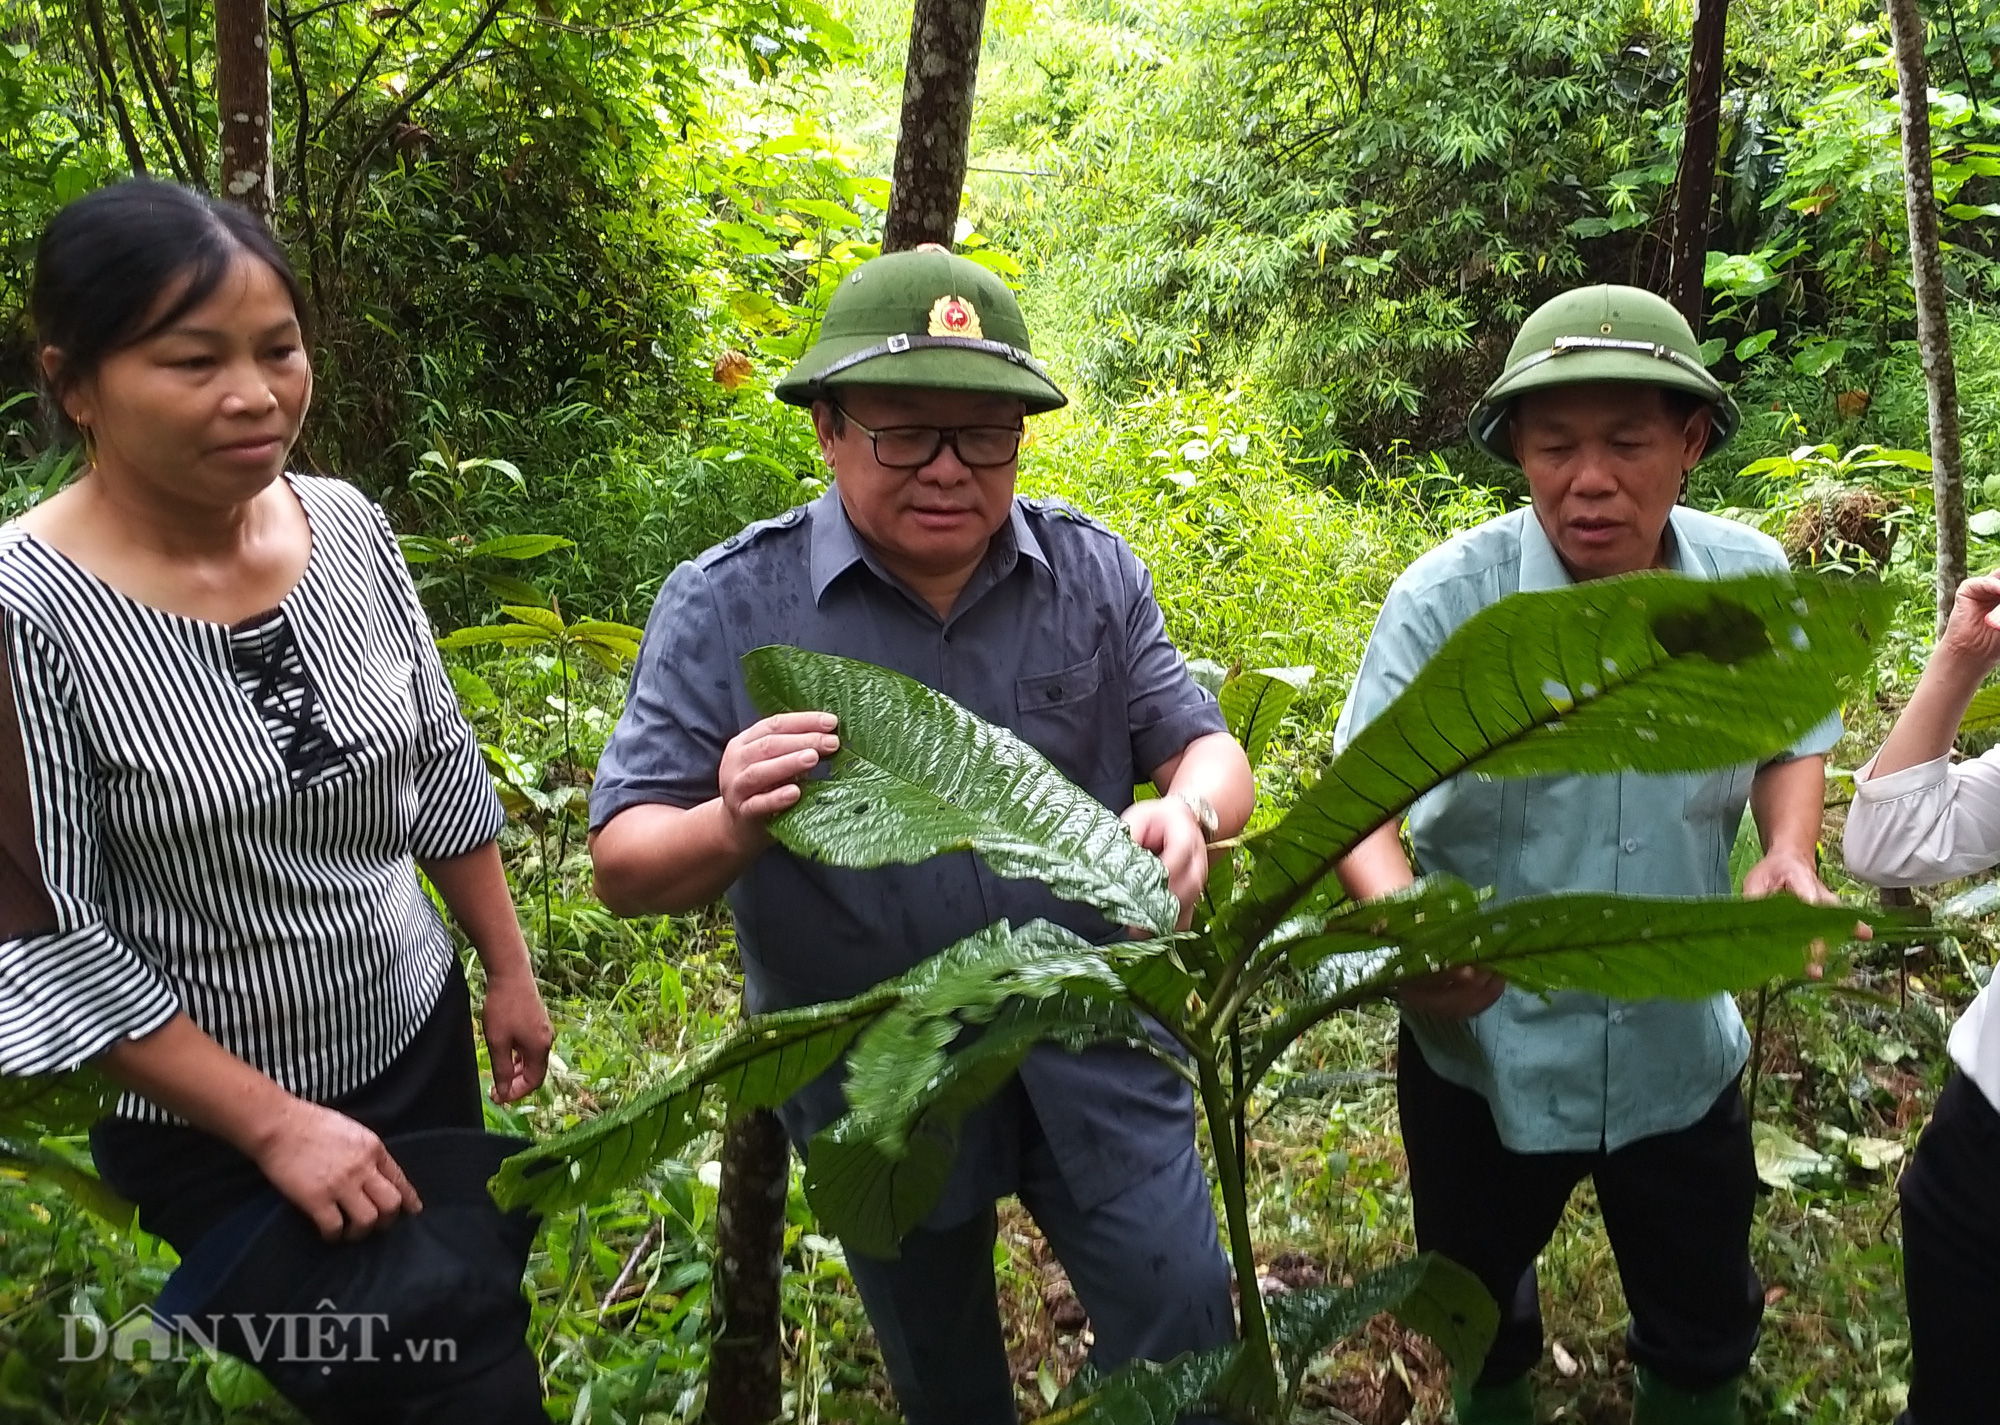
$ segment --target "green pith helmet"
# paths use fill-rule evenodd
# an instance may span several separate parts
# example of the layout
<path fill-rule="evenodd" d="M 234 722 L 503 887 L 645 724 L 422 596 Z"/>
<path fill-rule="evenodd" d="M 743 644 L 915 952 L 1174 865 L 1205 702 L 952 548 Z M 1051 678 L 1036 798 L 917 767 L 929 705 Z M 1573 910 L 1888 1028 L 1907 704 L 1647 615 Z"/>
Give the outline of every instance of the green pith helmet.
<path fill-rule="evenodd" d="M 805 407 L 843 385 L 891 385 L 1017 396 L 1032 415 L 1063 407 L 1068 401 L 1031 354 L 1027 329 L 1014 296 L 997 275 L 934 244 L 884 256 L 867 261 L 843 279 L 827 307 L 815 344 L 774 388 L 778 399 Z"/>
<path fill-rule="evenodd" d="M 1709 403 L 1712 429 L 1703 454 L 1717 450 L 1737 431 L 1741 415 L 1731 396 L 1707 370 L 1689 323 L 1669 302 L 1655 294 L 1630 286 L 1600 285 L 1572 290 L 1546 302 L 1526 319 L 1508 355 L 1506 368 L 1473 408 L 1467 426 L 1472 439 L 1483 451 L 1508 464 L 1517 464 L 1507 425 L 1515 399 L 1528 392 L 1559 386 L 1598 382 L 1644 384 L 1686 391 Z"/>

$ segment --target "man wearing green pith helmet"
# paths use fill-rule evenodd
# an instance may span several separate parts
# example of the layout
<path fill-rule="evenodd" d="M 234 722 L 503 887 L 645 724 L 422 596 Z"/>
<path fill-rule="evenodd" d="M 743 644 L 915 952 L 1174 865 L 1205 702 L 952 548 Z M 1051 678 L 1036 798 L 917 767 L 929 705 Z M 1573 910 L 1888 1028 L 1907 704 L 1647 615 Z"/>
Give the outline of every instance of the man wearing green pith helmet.
<path fill-rule="evenodd" d="M 1741 1425 L 1740 1385 L 1758 1338 L 1763 1296 L 1747 1250 L 1756 1183 L 1748 1115 L 1738 1082 L 1750 1045 L 1733 1001 L 1623 1001 L 1572 991 L 1539 998 L 1468 967 L 1404 993 L 1397 1085 L 1420 1247 L 1450 1256 L 1478 1274 L 1501 1305 L 1501 1328 L 1478 1381 L 1455 1381 L 1459 1425 L 1534 1425 L 1530 1372 L 1543 1348 L 1535 1265 L 1578 1182 L 1592 1177 L 1626 1294 L 1636 1425 Z M 1471 413 L 1472 440 L 1525 474 L 1532 503 L 1461 534 L 1414 562 L 1388 594 L 1334 739 L 1342 747 L 1394 698 L 1460 623 L 1508 594 L 1660 569 L 1705 579 L 1787 567 L 1781 547 L 1760 532 L 1679 505 L 1688 471 L 1735 432 L 1738 409 L 1704 366 L 1688 323 L 1663 299 L 1632 287 L 1596 286 L 1558 296 L 1526 319 L 1502 373 Z M 1563 891 L 1707 896 L 1730 891 L 1729 855 L 1747 802 L 1765 848 L 1743 891 L 1832 901 L 1816 870 L 1826 754 L 1841 731 L 1832 718 L 1772 762 L 1703 774 L 1572 776 L 1508 782 L 1457 776 L 1412 807 L 1407 824 L 1417 872 L 1454 874 L 1506 900 Z M 1394 822 L 1377 829 L 1339 868 L 1350 893 L 1371 898 L 1410 884 L 1413 870 Z"/>
<path fill-rule="evenodd" d="M 746 1008 L 759 1013 L 851 997 L 1003 918 L 1018 926 L 1046 918 L 1101 942 L 1125 934 L 1089 907 L 1058 900 L 1038 883 L 1002 880 L 969 851 L 913 865 L 850 871 L 808 863 L 772 841 L 766 824 L 799 797 L 797 782 L 838 749 L 841 729 L 820 712 L 759 717 L 738 665 L 747 650 L 779 642 L 882 664 L 923 682 L 1034 744 L 1073 781 L 1122 815 L 1136 842 L 1162 858 L 1172 890 L 1190 908 L 1207 880 L 1209 841 L 1234 835 L 1249 817 L 1254 789 L 1244 754 L 1168 639 L 1147 572 L 1117 535 L 1070 507 L 1014 494 L 1024 418 L 1066 402 L 1033 355 L 1014 295 L 987 270 L 935 247 L 870 260 L 842 280 L 812 348 L 775 389 L 779 399 L 808 408 L 835 487 L 810 505 L 753 525 L 673 572 L 655 602 L 625 711 L 600 764 L 591 797 L 592 847 L 601 897 L 621 914 L 688 910 L 727 892 L 743 962 Z M 1195 1142 L 1188 1086 L 1160 1059 L 1126 1045 L 1033 1049 L 995 1096 L 956 1124 L 927 1121 L 920 1135 L 955 1152 L 928 1216 L 899 1243 L 849 1242 L 847 1257 L 905 1416 L 916 1425 L 1011 1425 L 1017 1414 L 993 1278 L 997 1198 L 1015 1194 L 1039 1223 L 1088 1314 L 1093 1360 L 1103 1368 L 1221 1345 L 1235 1336 L 1229 1275 Z M 816 1135 L 845 1111 L 839 1066 L 782 1107 L 787 1130 L 811 1163 Z M 1134 784 L 1149 780 L 1162 795 L 1135 803 Z M 921 1190 L 906 1171 L 893 1188 L 904 1199 Z"/>

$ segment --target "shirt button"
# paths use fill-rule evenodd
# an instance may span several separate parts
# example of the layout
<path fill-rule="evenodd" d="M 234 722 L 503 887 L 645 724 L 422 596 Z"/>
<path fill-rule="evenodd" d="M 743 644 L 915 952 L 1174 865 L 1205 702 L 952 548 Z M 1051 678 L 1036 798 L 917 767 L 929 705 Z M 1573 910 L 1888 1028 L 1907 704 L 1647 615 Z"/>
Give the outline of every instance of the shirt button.
<path fill-rule="evenodd" d="M 1063 692 L 1061 686 L 1052 686 L 1047 689 L 1046 695 L 1049 702 L 1057 702 L 1062 698 Z"/>
<path fill-rule="evenodd" d="M 1623 843 L 1623 850 L 1627 853 L 1633 853 L 1637 851 L 1639 844 L 1637 840 L 1633 838 L 1628 838 Z"/>
<path fill-rule="evenodd" d="M 1609 1019 L 1612 1024 L 1622 1024 L 1625 1018 L 1625 1012 L 1621 1009 L 1610 1011 Z"/>

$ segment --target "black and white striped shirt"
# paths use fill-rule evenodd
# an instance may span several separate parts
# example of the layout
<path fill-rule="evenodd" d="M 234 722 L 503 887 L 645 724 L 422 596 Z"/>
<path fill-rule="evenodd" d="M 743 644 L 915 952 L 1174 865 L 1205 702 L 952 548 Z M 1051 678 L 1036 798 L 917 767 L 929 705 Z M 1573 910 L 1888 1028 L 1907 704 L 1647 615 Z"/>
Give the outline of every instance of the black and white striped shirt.
<path fill-rule="evenodd" d="M 368 1082 L 409 1042 L 435 1002 L 453 952 L 448 932 L 413 871 L 413 859 L 449 859 L 495 837 L 504 818 L 474 738 L 460 713 L 394 538 L 380 511 L 346 483 L 290 475 L 311 527 L 311 553 L 301 580 L 276 609 L 232 628 L 157 610 L 120 593 L 13 523 L 0 527 L 0 620 L 17 729 L 0 725 L 0 824 L 8 865 L 0 876 L 0 1073 L 64 1070 L 166 1022 L 178 1008 L 228 1049 L 297 1095 L 322 1102 Z M 173 1121 L 165 1111 L 128 1093 L 118 1112 L 149 1121 Z"/>

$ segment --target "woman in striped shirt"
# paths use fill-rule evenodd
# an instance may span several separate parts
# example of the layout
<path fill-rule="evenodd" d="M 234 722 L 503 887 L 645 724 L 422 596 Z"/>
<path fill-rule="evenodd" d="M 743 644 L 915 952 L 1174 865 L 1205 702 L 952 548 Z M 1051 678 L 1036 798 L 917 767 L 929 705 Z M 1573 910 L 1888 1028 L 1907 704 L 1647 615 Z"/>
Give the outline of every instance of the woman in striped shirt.
<path fill-rule="evenodd" d="M 468 991 L 447 931 L 414 872 L 419 864 L 476 949 L 485 971 L 484 1025 L 496 1102 L 514 1102 L 541 1083 L 552 1038 L 494 843 L 503 818 L 472 734 L 460 715 L 394 539 L 378 509 L 345 483 L 285 473 L 313 389 L 297 283 L 275 243 L 250 215 L 167 184 L 138 180 L 96 192 L 58 213 L 41 240 L 32 305 L 52 418 L 80 438 L 88 462 L 81 479 L 0 530 L 0 671 L 9 685 L 0 724 L 0 1073 L 41 1074 L 93 1061 L 128 1091 L 91 1137 L 101 1172 L 140 1206 L 140 1221 L 184 1253 L 247 1199 L 272 1186 L 331 1238 L 359 1239 L 422 1207 L 384 1137 L 481 1123 Z"/>

